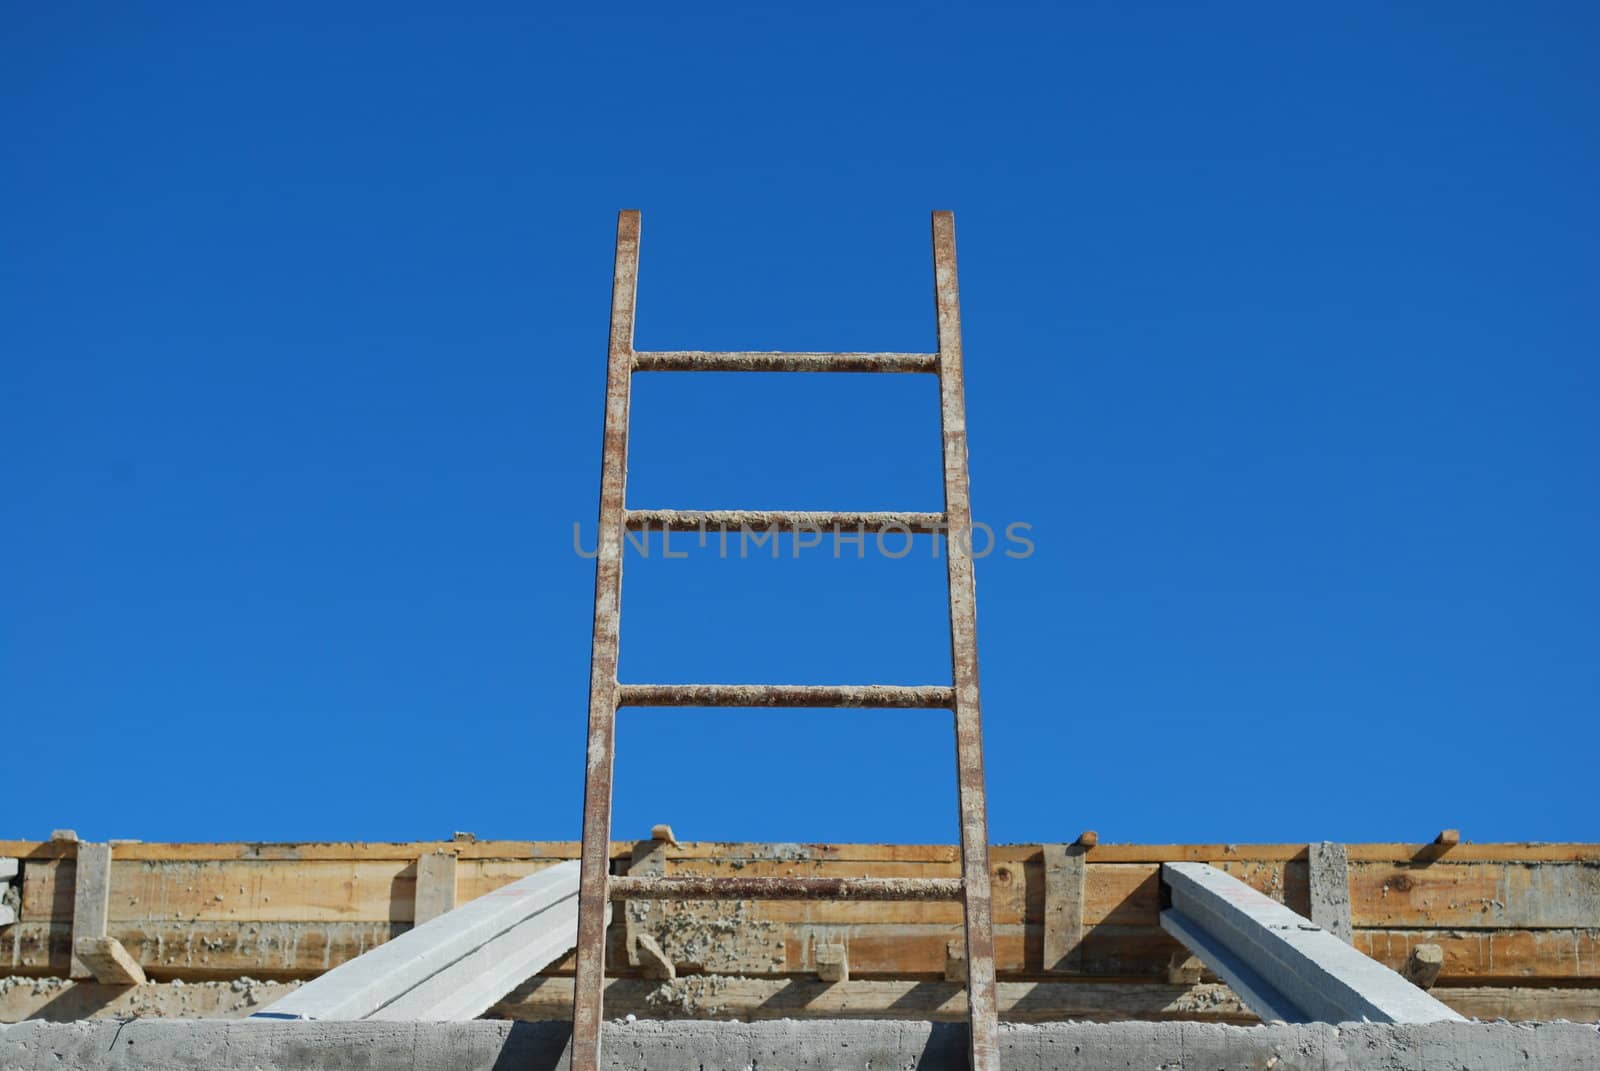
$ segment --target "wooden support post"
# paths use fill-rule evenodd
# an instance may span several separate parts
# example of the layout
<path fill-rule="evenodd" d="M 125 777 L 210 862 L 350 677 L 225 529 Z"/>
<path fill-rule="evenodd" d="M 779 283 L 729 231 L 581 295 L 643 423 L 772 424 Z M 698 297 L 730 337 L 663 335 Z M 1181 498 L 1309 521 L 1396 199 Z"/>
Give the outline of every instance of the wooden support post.
<path fill-rule="evenodd" d="M 137 984 L 145 981 L 144 974 L 136 959 L 114 938 L 108 936 L 112 850 L 110 844 L 79 841 L 77 849 L 70 976 L 74 979 L 94 979 L 105 984 Z"/>
<path fill-rule="evenodd" d="M 1431 989 L 1439 976 L 1444 962 L 1443 950 L 1439 944 L 1424 943 L 1413 946 L 1410 950 L 1407 961 L 1402 973 L 1412 983 L 1422 989 Z"/>
<path fill-rule="evenodd" d="M 1081 842 L 1070 844 L 1048 844 L 1043 846 L 1045 867 L 1045 894 L 1043 966 L 1044 971 L 1075 971 L 1081 969 L 1081 946 L 1083 935 L 1083 914 L 1086 856 L 1091 847 Z"/>
<path fill-rule="evenodd" d="M 111 848 L 108 844 L 79 841 L 76 850 L 74 908 L 72 927 L 73 956 L 69 976 L 74 979 L 94 978 L 93 968 L 78 955 L 77 949 L 86 942 L 91 946 L 95 940 L 106 937 L 109 909 Z"/>
<path fill-rule="evenodd" d="M 1313 923 L 1322 927 L 1344 942 L 1351 943 L 1353 938 L 1347 853 L 1344 845 L 1330 842 L 1321 842 L 1308 845 L 1309 868 L 1310 916 Z"/>
<path fill-rule="evenodd" d="M 421 855 L 418 860 L 414 907 L 414 925 L 422 925 L 454 909 L 457 905 L 457 886 L 458 856 L 452 852 L 438 851 Z"/>
<path fill-rule="evenodd" d="M 669 979 L 676 977 L 676 967 L 655 939 L 652 929 L 670 908 L 666 903 L 630 898 L 624 910 L 625 947 L 629 964 L 640 969 L 648 978 Z M 665 875 L 665 858 L 668 845 L 677 843 L 668 825 L 653 826 L 651 840 L 639 842 L 634 846 L 628 871 L 629 876 L 660 877 Z"/>

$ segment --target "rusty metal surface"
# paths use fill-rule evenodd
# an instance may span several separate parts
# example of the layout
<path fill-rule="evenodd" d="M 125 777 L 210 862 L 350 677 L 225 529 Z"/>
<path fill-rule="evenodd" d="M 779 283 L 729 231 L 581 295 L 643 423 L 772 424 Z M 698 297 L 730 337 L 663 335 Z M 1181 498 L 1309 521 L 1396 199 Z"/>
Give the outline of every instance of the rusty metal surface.
<path fill-rule="evenodd" d="M 891 511 L 697 510 L 645 509 L 625 511 L 625 523 L 628 529 L 681 532 L 736 533 L 742 528 L 757 531 L 772 530 L 854 534 L 858 532 L 908 532 L 920 534 L 943 533 L 945 526 L 945 515 L 938 513 Z"/>
<path fill-rule="evenodd" d="M 818 899 L 844 901 L 959 901 L 963 898 L 963 881 L 958 878 L 894 878 L 708 877 L 686 876 L 660 877 L 618 876 L 611 879 L 612 899 L 682 900 L 801 900 Z"/>
<path fill-rule="evenodd" d="M 970 1065 L 973 1071 L 999 1071 L 996 982 L 977 653 L 975 589 L 958 281 L 953 213 L 935 212 L 932 219 L 944 475 L 948 580 L 963 878 L 965 885 L 965 920 L 970 1026 Z"/>
<path fill-rule="evenodd" d="M 639 211 L 622 211 L 618 219 L 610 329 L 597 550 L 584 810 L 583 814 L 577 950 L 571 1067 L 576 1071 L 599 1071 L 604 973 L 604 960 L 615 725 L 620 604 L 623 554 L 627 442 L 640 227 Z"/>
<path fill-rule="evenodd" d="M 638 212 L 623 212 L 619 218 L 608 374 L 590 698 L 590 723 L 572 1058 L 573 1071 L 599 1071 L 604 969 L 604 907 L 608 896 L 641 899 L 786 899 L 961 900 L 964 904 L 971 1067 L 976 1071 L 999 1071 L 995 965 L 977 662 L 975 596 L 958 286 L 952 213 L 935 211 L 932 222 L 939 353 L 634 352 L 632 347 L 639 230 Z M 962 878 L 923 879 L 619 877 L 608 880 L 607 869 L 615 716 L 618 706 L 948 707 L 955 715 Z M 724 685 L 619 685 L 616 680 L 618 623 L 624 531 L 658 527 L 674 531 L 700 531 L 716 525 L 817 530 L 878 526 L 877 530 L 943 531 L 946 536 L 953 687 Z M 939 375 L 945 509 L 943 514 L 626 510 L 624 499 L 629 390 L 634 371 L 923 372 Z"/>
<path fill-rule="evenodd" d="M 797 352 L 738 352 L 659 351 L 637 353 L 634 357 L 635 371 L 818 372 L 913 373 L 937 373 L 939 355 L 930 353 L 877 353 L 859 352 L 837 353 Z"/>
<path fill-rule="evenodd" d="M 901 709 L 950 709 L 954 701 L 952 688 L 942 686 L 900 686 L 878 685 L 853 686 L 697 684 L 623 684 L 618 687 L 618 707 L 751 707 Z"/>

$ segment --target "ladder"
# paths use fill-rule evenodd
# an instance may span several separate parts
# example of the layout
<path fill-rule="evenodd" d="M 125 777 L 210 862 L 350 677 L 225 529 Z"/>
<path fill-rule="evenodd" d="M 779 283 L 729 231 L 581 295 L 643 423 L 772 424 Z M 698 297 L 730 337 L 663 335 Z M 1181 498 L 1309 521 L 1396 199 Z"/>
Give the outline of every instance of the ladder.
<path fill-rule="evenodd" d="M 619 213 L 613 282 L 597 549 L 571 1068 L 575 1071 L 600 1070 L 606 910 L 610 899 L 793 899 L 957 901 L 963 903 L 972 1071 L 998 1071 L 996 989 L 977 657 L 975 596 L 958 288 L 953 214 L 935 211 L 932 221 L 938 349 L 937 353 L 636 352 L 633 347 L 641 213 L 632 209 Z M 731 878 L 611 876 L 609 855 L 616 712 L 626 707 L 760 707 L 949 709 L 954 717 L 961 841 L 961 878 Z M 626 531 L 704 531 L 708 526 L 764 525 L 775 531 L 814 532 L 824 529 L 945 534 L 953 685 L 947 686 L 856 686 L 621 684 L 617 680 L 621 577 Z M 625 491 L 631 379 L 634 373 L 674 371 L 935 373 L 940 380 L 944 513 L 627 509 Z"/>

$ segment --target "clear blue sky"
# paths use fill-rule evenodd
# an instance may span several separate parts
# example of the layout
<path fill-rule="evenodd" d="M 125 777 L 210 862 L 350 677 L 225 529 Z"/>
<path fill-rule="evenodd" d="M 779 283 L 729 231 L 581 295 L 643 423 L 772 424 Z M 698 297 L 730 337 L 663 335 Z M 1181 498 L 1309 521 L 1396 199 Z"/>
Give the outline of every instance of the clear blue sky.
<path fill-rule="evenodd" d="M 932 349 L 928 211 L 956 210 L 963 282 L 974 505 L 982 520 L 1032 524 L 1034 556 L 981 562 L 978 590 L 993 840 L 1065 839 L 1088 827 L 1110 840 L 1425 839 L 1447 824 L 1475 839 L 1600 839 L 1595 793 L 1600 640 L 1596 293 L 1600 278 L 1600 24 L 1591 5 L 1151 5 L 680 7 L 535 14 L 528 4 L 443 16 L 415 6 L 7 4 L 0 50 L 0 750 L 9 773 L 0 837 L 261 838 L 576 837 L 579 828 L 593 566 L 572 552 L 572 523 L 594 531 L 614 212 L 644 210 L 640 348 Z M 941 714 L 623 712 L 615 830 L 628 837 L 666 820 L 687 838 L 952 841 L 956 834 L 951 736 Z M 635 387 L 632 506 L 939 509 L 936 392 L 928 377 L 642 376 Z M 942 564 L 918 553 L 902 560 L 629 560 L 621 674 L 626 681 L 940 682 L 949 679 Z"/>

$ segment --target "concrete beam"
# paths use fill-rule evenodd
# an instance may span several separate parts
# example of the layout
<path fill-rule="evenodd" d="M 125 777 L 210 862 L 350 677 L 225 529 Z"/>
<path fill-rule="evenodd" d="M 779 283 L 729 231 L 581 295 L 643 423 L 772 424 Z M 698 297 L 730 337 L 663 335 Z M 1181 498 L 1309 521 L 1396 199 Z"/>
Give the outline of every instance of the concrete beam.
<path fill-rule="evenodd" d="M 1006 1071 L 1124 1071 L 1128 1068 L 1182 1067 L 1224 1071 L 1271 1068 L 1275 1071 L 1380 1071 L 1391 1068 L 1471 1068 L 1475 1071 L 1590 1071 L 1600 1063 L 1600 1033 L 1588 1024 L 1441 1023 L 1417 1026 L 1374 1024 L 1238 1027 L 1202 1023 L 1002 1024 L 997 1041 Z M 61 1024 L 32 1022 L 0 1027 L 0 1068 L 68 1067 L 80 1071 L 235 1070 L 271 1067 L 282 1071 L 336 1071 L 396 1067 L 422 1071 L 491 1071 L 500 1068 L 552 1071 L 564 1066 L 572 1029 L 566 1022 L 360 1023 L 135 1020 Z M 915 1067 L 921 1071 L 963 1071 L 967 1067 L 966 1028 L 960 1023 L 772 1021 L 758 1022 L 607 1022 L 606 1071 L 853 1071 L 866 1068 Z"/>
<path fill-rule="evenodd" d="M 17 859 L 12 857 L 0 857 L 0 927 L 16 922 L 16 912 L 12 904 L 6 901 L 6 895 L 10 892 L 12 879 L 16 877 L 19 871 L 19 863 Z"/>
<path fill-rule="evenodd" d="M 1295 1023 L 1330 1022 L 1422 1023 L 1463 1020 L 1461 1016 L 1393 971 L 1368 958 L 1321 927 L 1208 863 L 1164 863 L 1161 881 L 1172 906 L 1160 914 L 1161 925 L 1220 975 L 1263 1020 Z"/>
<path fill-rule="evenodd" d="M 457 886 L 458 858 L 455 853 L 439 851 L 424 854 L 418 857 L 414 904 L 414 925 L 421 925 L 449 912 L 457 907 Z"/>
<path fill-rule="evenodd" d="M 1353 935 L 1347 851 L 1342 843 L 1321 842 L 1308 845 L 1310 910 L 1312 921 L 1346 943 L 1351 943 Z"/>
<path fill-rule="evenodd" d="M 579 863 L 573 861 L 555 865 L 479 898 L 411 930 L 306 984 L 294 993 L 255 1014 L 256 1018 L 322 1020 L 469 1020 L 481 1014 L 512 989 L 565 954 L 575 944 Z"/>
<path fill-rule="evenodd" d="M 1092 845 L 1098 842 L 1097 834 L 1085 831 L 1074 844 L 1047 844 L 1043 846 L 1045 882 L 1043 967 L 1046 971 L 1076 971 L 1081 969 L 1081 946 L 1084 934 L 1083 915 L 1086 875 L 1086 855 Z M 1084 844 L 1085 838 L 1090 838 L 1090 844 Z"/>

